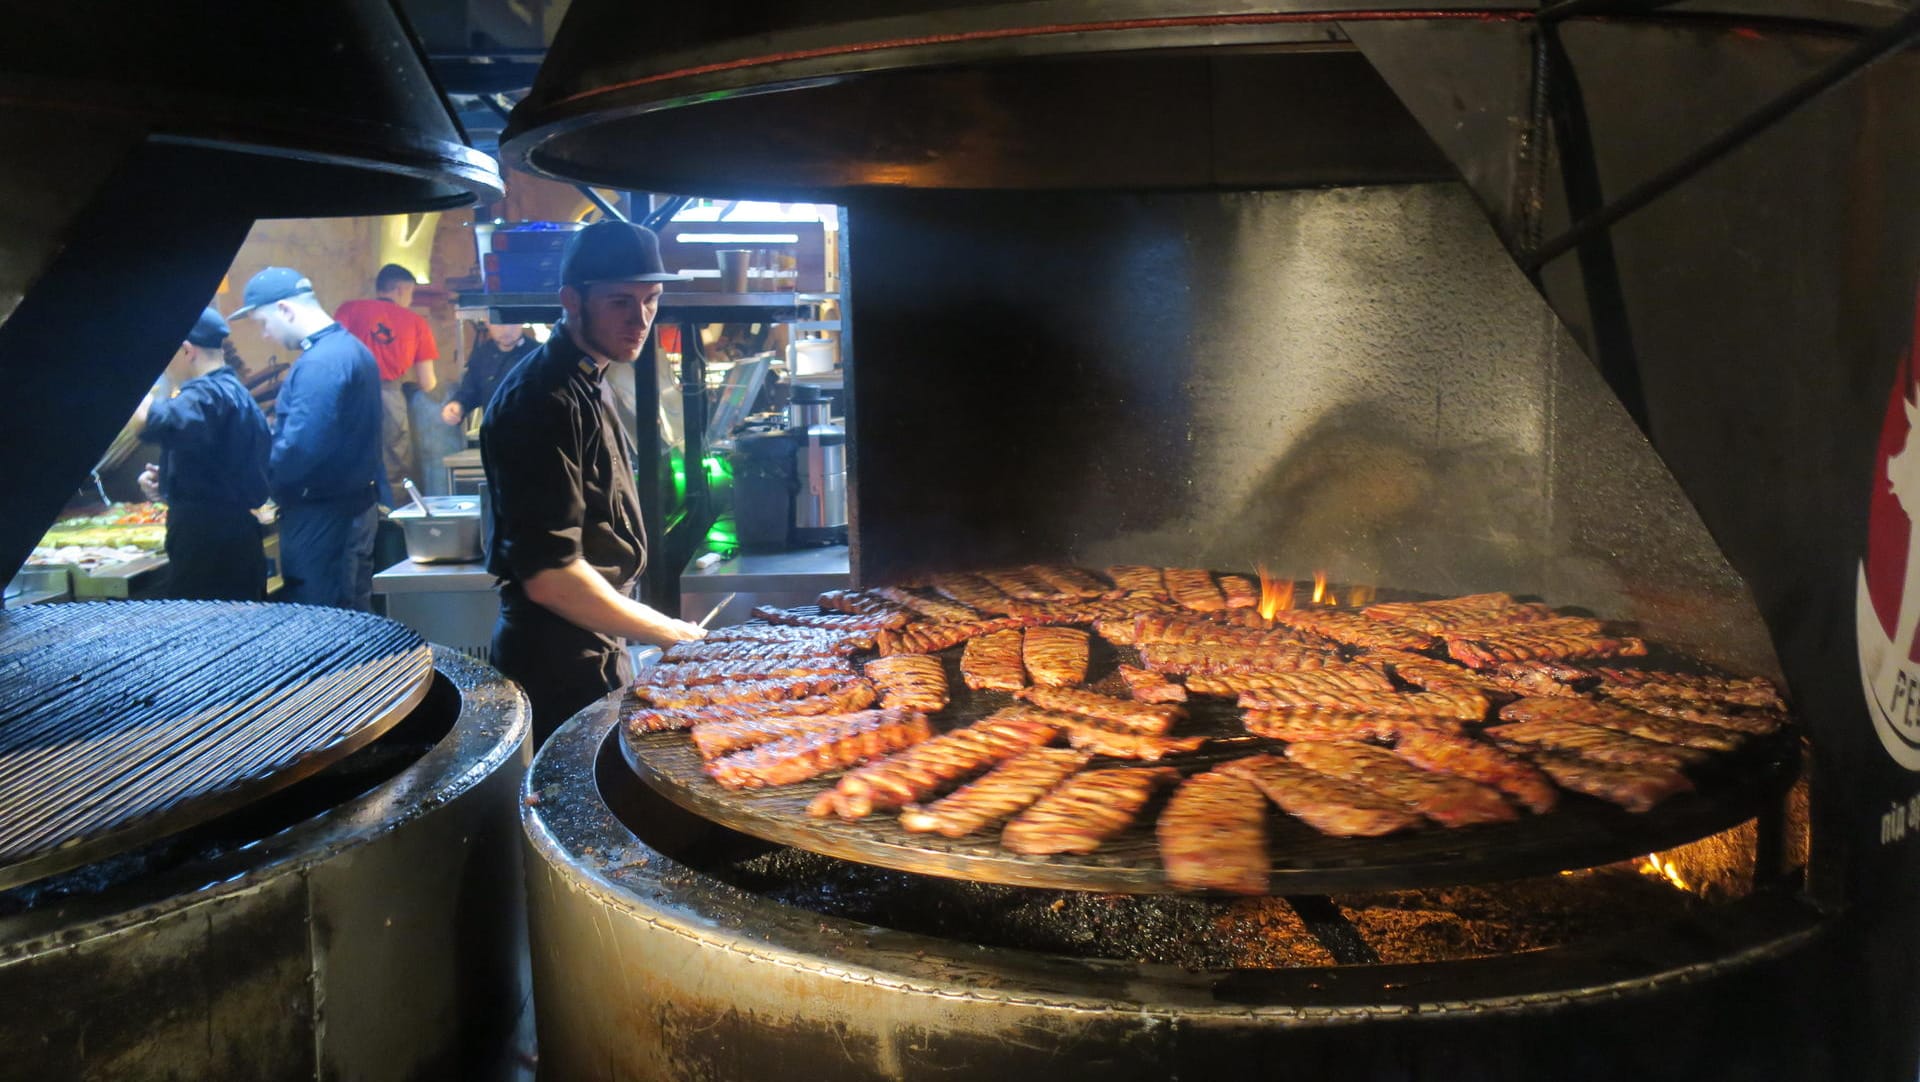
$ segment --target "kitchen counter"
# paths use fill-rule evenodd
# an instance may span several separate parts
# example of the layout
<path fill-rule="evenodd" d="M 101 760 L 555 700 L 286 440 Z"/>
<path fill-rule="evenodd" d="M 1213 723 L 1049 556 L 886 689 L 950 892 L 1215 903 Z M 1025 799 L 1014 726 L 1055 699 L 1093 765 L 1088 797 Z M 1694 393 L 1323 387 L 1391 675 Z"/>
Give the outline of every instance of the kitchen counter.
<path fill-rule="evenodd" d="M 456 649 L 484 661 L 490 659 L 491 636 L 499 611 L 499 598 L 494 579 L 480 562 L 450 563 L 422 563 L 406 559 L 374 574 L 373 594 L 384 606 L 385 615 L 414 629 L 431 642 Z"/>
<path fill-rule="evenodd" d="M 690 562 L 681 577 L 681 619 L 700 620 L 727 594 L 738 594 L 714 618 L 709 626 L 723 626 L 752 619 L 751 610 L 756 605 L 792 606 L 812 604 L 822 591 L 847 588 L 850 583 L 850 555 L 848 545 L 834 545 L 771 553 L 745 553 L 703 569 Z"/>
<path fill-rule="evenodd" d="M 495 580 L 480 561 L 456 563 L 420 563 L 410 560 L 403 560 L 373 575 L 374 592 L 392 594 L 405 593 L 465 591 L 478 589 L 492 590 Z"/>

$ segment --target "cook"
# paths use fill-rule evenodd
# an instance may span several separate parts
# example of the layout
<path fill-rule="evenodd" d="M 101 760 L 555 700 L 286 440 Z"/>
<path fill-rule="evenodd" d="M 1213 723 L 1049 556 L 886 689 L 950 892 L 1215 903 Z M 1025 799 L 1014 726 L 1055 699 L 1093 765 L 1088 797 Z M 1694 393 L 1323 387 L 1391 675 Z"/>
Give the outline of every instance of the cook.
<path fill-rule="evenodd" d="M 523 687 L 532 703 L 535 743 L 542 742 L 571 715 L 632 678 L 622 638 L 662 644 L 703 637 L 700 627 L 668 616 L 630 597 L 630 587 L 646 564 L 647 546 L 633 474 L 631 443 L 614 414 L 607 371 L 638 358 L 656 314 L 663 283 L 681 279 L 664 271 L 655 234 L 630 222 L 597 221 L 576 233 L 562 256 L 560 301 L 564 315 L 545 344 L 528 355 L 497 386 L 481 426 L 481 447 L 489 488 L 490 540 L 486 569 L 499 578 L 502 605 L 492 644 L 493 664 Z"/>

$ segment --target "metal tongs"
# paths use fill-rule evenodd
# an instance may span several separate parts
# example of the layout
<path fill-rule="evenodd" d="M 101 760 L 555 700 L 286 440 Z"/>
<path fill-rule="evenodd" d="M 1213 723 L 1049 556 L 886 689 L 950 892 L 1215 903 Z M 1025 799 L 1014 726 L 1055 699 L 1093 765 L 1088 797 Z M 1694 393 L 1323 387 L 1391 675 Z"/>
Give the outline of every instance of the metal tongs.
<path fill-rule="evenodd" d="M 426 503 L 424 498 L 410 478 L 403 478 L 401 483 L 416 505 L 420 507 L 423 516 L 427 518 L 436 517 Z"/>

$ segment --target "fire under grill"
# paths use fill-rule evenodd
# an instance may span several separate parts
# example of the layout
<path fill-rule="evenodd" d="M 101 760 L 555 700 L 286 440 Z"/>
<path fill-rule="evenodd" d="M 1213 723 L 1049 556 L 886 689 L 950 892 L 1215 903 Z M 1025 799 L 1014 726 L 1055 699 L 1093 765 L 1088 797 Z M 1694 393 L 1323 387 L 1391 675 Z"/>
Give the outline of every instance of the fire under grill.
<path fill-rule="evenodd" d="M 0 614 L 0 798 L 0 889 L 10 888 L 132 848 L 219 815 L 314 774 L 376 740 L 410 713 L 427 694 L 433 672 L 432 650 L 413 631 L 367 614 L 296 606 L 141 602 L 38 607 Z"/>

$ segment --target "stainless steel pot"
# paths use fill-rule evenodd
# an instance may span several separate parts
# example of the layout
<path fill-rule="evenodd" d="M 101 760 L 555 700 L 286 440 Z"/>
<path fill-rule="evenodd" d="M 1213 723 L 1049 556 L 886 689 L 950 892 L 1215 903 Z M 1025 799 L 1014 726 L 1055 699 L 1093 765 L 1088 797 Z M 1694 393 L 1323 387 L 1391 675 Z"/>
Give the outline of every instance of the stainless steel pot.
<path fill-rule="evenodd" d="M 421 563 L 446 562 L 471 562 L 481 560 L 481 501 L 475 496 L 431 496 L 391 511 L 390 518 L 402 526 L 409 559 Z"/>

